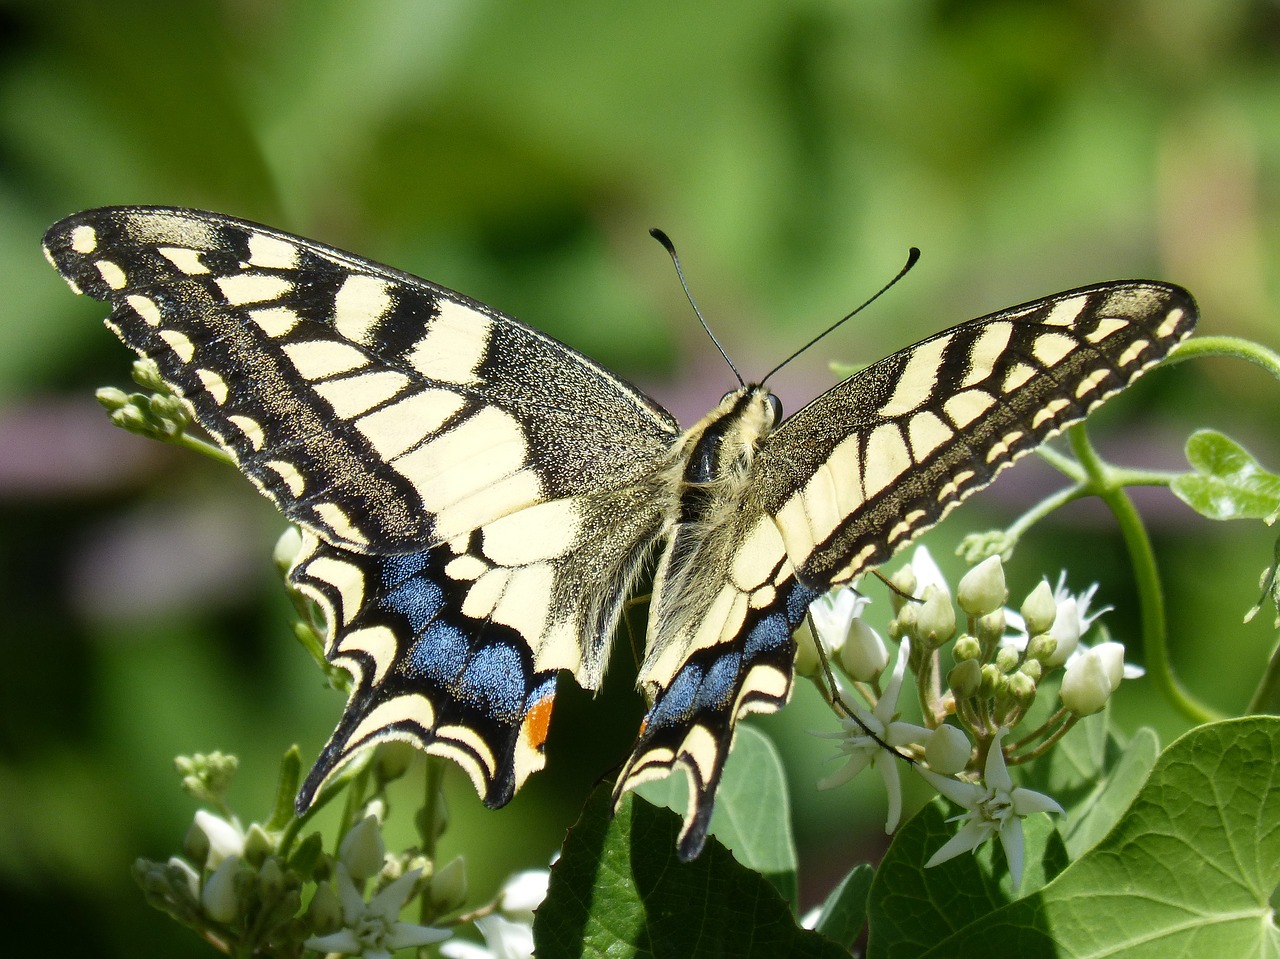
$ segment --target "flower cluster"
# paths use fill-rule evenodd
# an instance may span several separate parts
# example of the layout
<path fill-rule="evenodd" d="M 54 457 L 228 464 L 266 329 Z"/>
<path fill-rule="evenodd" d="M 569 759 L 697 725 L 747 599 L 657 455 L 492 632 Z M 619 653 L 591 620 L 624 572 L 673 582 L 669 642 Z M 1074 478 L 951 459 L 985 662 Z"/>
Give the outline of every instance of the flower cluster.
<path fill-rule="evenodd" d="M 1035 812 L 1063 812 L 1052 798 L 1015 786 L 1007 767 L 1043 755 L 1082 717 L 1102 709 L 1123 678 L 1136 672 L 1123 663 L 1123 645 L 1111 641 L 1087 648 L 1080 639 L 1107 609 L 1089 612 L 1096 585 L 1075 596 L 1065 589 L 1065 576 L 1054 590 L 1043 580 L 1014 611 L 1005 607 L 1008 595 L 1001 558 L 992 555 L 971 569 L 958 583 L 954 602 L 945 578 L 924 547 L 916 550 L 912 560 L 892 577 L 894 615 L 888 626 L 889 641 L 899 644 L 894 666 L 881 686 L 890 657 L 888 643 L 861 616 L 870 601 L 849 586 L 820 598 L 810 608 L 811 631 L 801 631 L 797 671 L 816 678 L 826 657 L 840 670 L 842 680 L 832 676 L 831 702 L 841 715 L 842 731 L 831 734 L 847 763 L 819 784 L 825 788 L 843 784 L 868 767 L 876 768 L 886 787 L 889 809 L 886 831 L 894 831 L 902 813 L 899 759 L 906 759 L 932 787 L 965 808 L 963 828 L 928 861 L 932 866 L 996 837 L 1002 842 L 1016 886 L 1022 871 L 1022 818 Z M 1061 671 L 1060 706 L 1045 722 L 1006 747 L 1006 736 L 1025 721 L 1046 677 Z M 922 721 L 903 721 L 898 704 L 909 668 L 914 676 Z M 943 648 L 950 644 L 950 668 L 944 668 Z"/>

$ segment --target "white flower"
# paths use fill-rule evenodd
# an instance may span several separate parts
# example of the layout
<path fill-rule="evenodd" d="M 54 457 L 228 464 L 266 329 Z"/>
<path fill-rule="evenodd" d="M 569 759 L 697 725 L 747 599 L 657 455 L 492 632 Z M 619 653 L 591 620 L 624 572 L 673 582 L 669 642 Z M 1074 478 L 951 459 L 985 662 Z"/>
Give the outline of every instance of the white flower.
<path fill-rule="evenodd" d="M 1002 607 L 1008 597 L 1008 593 L 1002 564 L 999 555 L 991 555 L 968 571 L 961 579 L 957 588 L 957 601 L 962 609 L 970 616 L 979 617 L 987 615 Z"/>
<path fill-rule="evenodd" d="M 202 809 L 197 811 L 194 818 L 195 824 L 209 840 L 209 849 L 205 868 L 214 869 L 226 858 L 230 856 L 240 857 L 244 854 L 246 833 L 235 819 L 228 820 Z"/>
<path fill-rule="evenodd" d="M 888 796 L 888 814 L 885 832 L 893 832 L 901 816 L 901 783 L 895 755 L 887 751 L 867 731 L 871 732 L 882 742 L 893 748 L 926 741 L 933 732 L 925 727 L 895 720 L 896 708 L 909 654 L 909 641 L 905 636 L 900 645 L 899 656 L 891 678 L 872 711 L 855 703 L 848 704 L 865 728 L 853 719 L 842 720 L 843 732 L 830 734 L 818 734 L 824 738 L 840 738 L 839 750 L 849 758 L 843 767 L 818 783 L 820 789 L 833 788 L 850 781 L 869 765 L 874 766 L 881 774 Z"/>
<path fill-rule="evenodd" d="M 935 585 L 949 597 L 950 591 L 946 580 L 940 568 L 925 546 L 921 545 L 914 550 L 910 564 L 916 577 L 916 586 L 915 593 L 916 597 L 923 597 L 926 586 Z"/>
<path fill-rule="evenodd" d="M 811 603 L 808 611 L 817 635 L 823 640 L 827 649 L 834 651 L 842 647 L 846 640 L 853 622 L 870 602 L 870 598 L 859 593 L 854 588 L 846 586 L 826 592 Z"/>
<path fill-rule="evenodd" d="M 1113 610 L 1110 605 L 1091 612 L 1089 608 L 1098 587 L 1096 581 L 1077 595 L 1066 589 L 1066 572 L 1062 571 L 1053 593 L 1057 613 L 1049 633 L 1057 642 L 1054 654 L 1044 665 L 1053 668 L 1065 666 L 1090 648 L 1080 643 L 1080 639 L 1102 615 Z M 1002 643 L 1025 651 L 1028 640 L 1027 630 L 1022 616 L 1014 611 L 1006 611 L 1007 620 L 1014 633 L 1003 638 Z M 1123 678 L 1132 679 L 1142 677 L 1145 671 L 1140 666 L 1124 663 Z"/>
<path fill-rule="evenodd" d="M 381 826 L 379 819 L 374 815 L 368 815 L 352 826 L 343 837 L 339 845 L 338 858 L 345 865 L 349 875 L 353 880 L 364 881 L 378 874 L 384 866 L 385 846 L 380 832 Z"/>
<path fill-rule="evenodd" d="M 448 959 L 532 959 L 534 951 L 532 924 L 507 919 L 497 914 L 492 914 L 475 920 L 475 924 L 485 939 L 485 947 L 458 939 L 440 946 L 440 953 Z"/>
<path fill-rule="evenodd" d="M 1023 868 L 1024 842 L 1022 819 L 1032 813 L 1047 812 L 1063 814 L 1063 808 L 1049 796 L 1014 785 L 1007 769 L 1000 743 L 1007 730 L 1001 729 L 991 743 L 981 785 L 945 777 L 917 765 L 917 771 L 933 786 L 957 804 L 965 807 L 968 811 L 948 821 L 967 820 L 954 837 L 942 846 L 926 863 L 926 868 L 940 864 L 966 851 L 975 850 L 993 836 L 998 836 L 1006 856 L 1014 888 L 1019 888 Z"/>
<path fill-rule="evenodd" d="M 542 903 L 546 896 L 549 884 L 549 869 L 534 869 L 520 872 L 509 878 L 504 884 L 499 894 L 498 901 L 499 908 L 510 917 L 532 922 L 534 910 Z"/>
<path fill-rule="evenodd" d="M 1128 672 L 1129 667 L 1123 662 L 1124 646 L 1116 642 L 1104 642 L 1094 647 L 1082 650 L 1067 663 L 1059 694 L 1064 706 L 1078 715 L 1088 715 L 1100 710 Z"/>
<path fill-rule="evenodd" d="M 334 933 L 309 939 L 303 944 L 308 948 L 322 952 L 361 956 L 365 959 L 388 959 L 393 951 L 442 941 L 452 934 L 447 930 L 401 922 L 397 920 L 422 871 L 412 869 L 390 883 L 366 903 L 353 881 L 345 864 L 340 861 L 336 864 L 337 888 L 342 907 L 344 928 Z"/>

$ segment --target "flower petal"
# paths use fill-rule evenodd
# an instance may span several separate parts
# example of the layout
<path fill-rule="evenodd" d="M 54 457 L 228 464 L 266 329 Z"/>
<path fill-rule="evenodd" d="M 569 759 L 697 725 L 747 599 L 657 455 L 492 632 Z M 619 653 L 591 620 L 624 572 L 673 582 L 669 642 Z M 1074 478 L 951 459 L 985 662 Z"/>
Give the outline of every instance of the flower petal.
<path fill-rule="evenodd" d="M 1011 796 L 1012 804 L 1015 815 L 1022 817 L 1036 813 L 1053 813 L 1065 816 L 1065 811 L 1057 801 L 1047 795 L 1024 788 L 1019 787 L 1012 790 Z"/>
<path fill-rule="evenodd" d="M 1010 873 L 1012 884 L 1015 891 L 1020 888 L 1024 859 L 1024 835 L 1021 817 L 1014 816 L 1009 818 L 999 831 L 998 835 L 1003 848 Z"/>
<path fill-rule="evenodd" d="M 1002 749 L 1001 741 L 1009 729 L 1001 727 L 991 742 L 985 765 L 983 780 L 988 787 L 1007 792 L 1013 788 L 1012 779 L 1008 771 Z"/>
<path fill-rule="evenodd" d="M 931 868 L 964 853 L 975 849 L 986 841 L 992 828 L 990 824 L 978 819 L 970 819 L 951 839 L 935 852 L 925 864 L 925 868 Z"/>

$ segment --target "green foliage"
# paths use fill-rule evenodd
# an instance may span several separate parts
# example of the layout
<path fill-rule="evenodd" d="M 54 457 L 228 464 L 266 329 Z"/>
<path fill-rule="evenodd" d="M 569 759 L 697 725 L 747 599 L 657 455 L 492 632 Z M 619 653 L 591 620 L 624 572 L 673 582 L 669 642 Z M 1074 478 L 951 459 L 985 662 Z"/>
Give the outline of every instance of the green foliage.
<path fill-rule="evenodd" d="M 1177 476 L 1171 481 L 1170 488 L 1182 501 L 1202 515 L 1215 520 L 1246 519 L 1264 519 L 1271 521 L 1280 511 L 1280 476 L 1266 470 L 1240 445 L 1221 433 L 1213 430 L 1203 429 L 1192 434 L 1186 445 L 1186 457 L 1195 471 Z"/>
<path fill-rule="evenodd" d="M 571 831 L 552 874 L 547 900 L 537 913 L 534 929 L 540 959 L 589 955 L 675 957 L 725 956 L 760 957 L 840 957 L 848 954 L 835 943 L 814 932 L 799 928 L 787 903 L 768 880 L 738 863 L 714 838 L 696 861 L 681 864 L 674 853 L 680 822 L 676 815 L 638 798 L 624 798 L 617 816 L 610 817 L 610 789 L 602 787 L 592 795 L 578 824 Z"/>

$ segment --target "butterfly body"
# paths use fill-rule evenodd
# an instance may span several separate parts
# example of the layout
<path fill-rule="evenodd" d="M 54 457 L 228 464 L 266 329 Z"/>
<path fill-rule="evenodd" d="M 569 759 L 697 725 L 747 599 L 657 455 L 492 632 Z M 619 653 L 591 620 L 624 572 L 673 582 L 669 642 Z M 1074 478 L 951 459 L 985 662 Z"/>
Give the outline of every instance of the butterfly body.
<path fill-rule="evenodd" d="M 46 255 L 74 288 L 113 305 L 108 324 L 124 342 L 151 359 L 200 424 L 305 535 L 289 577 L 323 609 L 329 628 L 327 656 L 354 676 L 350 702 L 297 798 L 300 810 L 355 751 L 388 738 L 405 739 L 462 765 L 489 806 L 501 806 L 542 765 L 557 675 L 568 670 L 585 689 L 599 688 L 620 611 L 646 564 L 656 560 L 641 685 L 652 702 L 615 793 L 682 767 L 694 786 L 679 850 L 688 859 L 702 846 L 735 723 L 747 712 L 777 710 L 790 695 L 794 631 L 813 598 L 881 562 L 1011 462 L 1156 364 L 1195 324 L 1195 304 L 1183 289 L 1149 281 L 1125 281 L 1069 291 L 952 328 L 889 356 L 834 387 L 784 422 L 766 386 L 742 386 L 685 432 L 654 400 L 565 345 L 468 297 L 328 246 L 219 214 L 151 207 L 90 210 L 55 224 L 45 237 Z"/>

